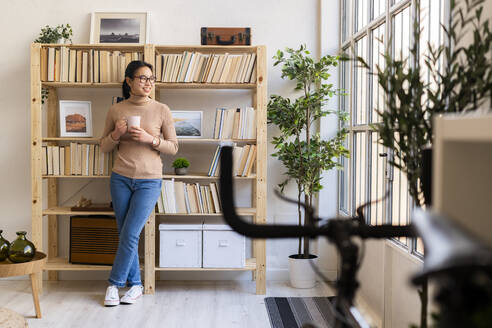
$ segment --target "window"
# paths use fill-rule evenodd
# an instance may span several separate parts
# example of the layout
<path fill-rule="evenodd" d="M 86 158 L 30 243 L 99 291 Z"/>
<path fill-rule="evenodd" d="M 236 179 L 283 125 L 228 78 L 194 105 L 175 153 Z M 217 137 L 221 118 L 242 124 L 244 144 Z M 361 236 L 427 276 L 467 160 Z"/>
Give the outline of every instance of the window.
<path fill-rule="evenodd" d="M 390 196 L 383 201 L 370 206 L 366 214 L 368 223 L 373 225 L 386 223 L 397 225 L 404 225 L 410 223 L 410 214 L 414 203 L 408 192 L 408 184 L 405 174 L 388 163 L 392 154 L 379 143 L 377 133 L 373 131 L 370 125 L 381 121 L 377 111 L 384 111 L 385 101 L 384 92 L 377 82 L 377 77 L 370 74 L 356 62 L 344 62 L 340 67 L 340 84 L 347 92 L 348 96 L 341 96 L 340 103 L 341 109 L 349 113 L 350 119 L 346 126 L 349 130 L 348 145 L 350 149 L 351 157 L 341 159 L 344 169 L 340 174 L 340 212 L 353 216 L 358 205 L 371 201 L 382 199 L 388 192 Z M 440 25 L 444 20 L 444 0 L 421 0 L 420 13 L 416 12 L 413 0 L 341 0 L 341 50 L 345 53 L 362 57 L 371 68 L 384 67 L 384 54 L 387 48 L 395 58 L 409 58 L 410 48 L 413 43 L 413 26 L 414 18 L 419 18 L 421 31 L 419 63 L 423 63 L 423 56 L 427 50 L 427 42 L 437 45 L 442 43 L 443 35 Z M 394 240 L 411 252 L 423 253 L 422 244 L 417 240 L 401 238 Z M 431 79 L 428 72 L 424 70 L 423 75 L 433 88 L 437 85 Z M 412 65 L 412 60 L 408 59 L 407 65 Z"/>

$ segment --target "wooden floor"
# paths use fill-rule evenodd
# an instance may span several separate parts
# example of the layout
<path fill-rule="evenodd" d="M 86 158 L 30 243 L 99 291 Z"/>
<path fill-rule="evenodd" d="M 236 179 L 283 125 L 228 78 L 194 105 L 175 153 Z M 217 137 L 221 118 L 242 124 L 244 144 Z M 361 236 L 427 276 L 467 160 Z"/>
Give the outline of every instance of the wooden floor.
<path fill-rule="evenodd" d="M 112 307 L 103 307 L 103 301 L 107 283 L 103 281 L 74 281 L 44 282 L 44 289 L 40 299 L 43 319 L 36 319 L 32 300 L 30 282 L 26 280 L 0 280 L 0 306 L 13 310 L 25 317 L 30 327 L 66 328 L 71 327 L 102 327 L 106 328 L 119 327 L 164 327 L 169 328 L 208 327 L 212 328 L 227 327 L 251 327 L 269 328 L 270 324 L 264 303 L 264 296 L 296 297 L 313 296 L 333 296 L 331 289 L 320 282 L 314 289 L 296 289 L 289 287 L 287 282 L 267 281 L 267 295 L 255 295 L 255 282 L 249 281 L 157 281 L 156 295 L 145 295 L 137 304 Z M 120 289 L 120 297 L 125 293 L 126 289 Z"/>

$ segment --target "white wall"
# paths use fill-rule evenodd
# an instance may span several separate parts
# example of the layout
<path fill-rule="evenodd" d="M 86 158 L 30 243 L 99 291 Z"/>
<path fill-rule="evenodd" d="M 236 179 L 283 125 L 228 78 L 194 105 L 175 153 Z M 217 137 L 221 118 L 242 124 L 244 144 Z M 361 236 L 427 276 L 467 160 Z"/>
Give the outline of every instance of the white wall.
<path fill-rule="evenodd" d="M 90 13 L 94 11 L 151 11 L 150 42 L 157 44 L 196 45 L 200 43 L 199 35 L 201 26 L 248 26 L 252 28 L 253 44 L 267 46 L 269 94 L 289 95 L 294 85 L 280 78 L 280 67 L 273 68 L 272 57 L 278 48 L 297 47 L 304 42 L 314 54 L 320 54 L 318 0 L 233 1 L 229 0 L 197 1 L 180 1 L 176 0 L 160 1 L 102 1 L 88 0 L 82 2 L 49 0 L 2 0 L 3 13 L 0 25 L 6 36 L 2 42 L 2 59 L 0 63 L 0 75 L 5 80 L 0 91 L 0 106 L 4 123 L 0 133 L 1 173 L 0 204 L 0 227 L 8 240 L 14 239 L 16 230 L 27 230 L 29 239 L 31 230 L 30 115 L 30 43 L 36 38 L 42 26 L 70 23 L 74 31 L 73 43 L 89 43 Z M 231 105 L 245 105 L 251 98 L 242 91 L 227 93 L 225 99 L 215 91 L 162 91 L 161 99 L 173 108 L 213 110 L 216 106 Z M 277 161 L 269 156 L 268 161 L 268 203 L 267 219 L 269 223 L 296 223 L 296 209 L 277 200 L 273 193 L 275 186 L 282 181 L 282 170 Z M 59 99 L 72 99 L 91 100 L 93 105 L 94 129 L 97 136 L 102 132 L 102 121 L 113 96 L 118 94 L 120 90 L 96 89 L 64 89 L 59 91 Z M 93 181 L 72 179 L 70 183 L 60 182 L 59 198 L 66 206 L 74 204 L 82 195 L 101 201 L 109 200 L 108 181 L 101 180 Z M 296 251 L 297 242 L 293 240 L 267 241 L 267 279 L 285 279 L 287 275 L 287 256 Z M 336 181 L 332 175 L 323 193 L 328 193 L 331 206 L 321 208 L 333 215 L 336 205 Z M 66 255 L 68 250 L 68 217 L 61 217 L 60 224 L 61 255 Z M 63 272 L 61 279 L 106 279 L 107 273 L 79 273 Z M 274 127 L 268 127 L 269 140 L 278 133 Z M 289 188 L 290 196 L 295 198 L 295 188 Z M 245 278 L 243 274 L 227 276 L 233 278 Z M 338 17 L 338 11 L 331 11 L 332 18 Z M 213 279 L 217 276 L 202 276 L 198 278 Z M 335 43 L 323 49 L 335 49 Z M 273 147 L 268 145 L 268 154 L 272 153 Z M 241 201 L 249 199 L 244 194 Z M 44 250 L 48 246 L 44 239 Z M 334 266 L 327 265 L 330 271 Z M 45 237 L 47 227 L 45 221 Z"/>

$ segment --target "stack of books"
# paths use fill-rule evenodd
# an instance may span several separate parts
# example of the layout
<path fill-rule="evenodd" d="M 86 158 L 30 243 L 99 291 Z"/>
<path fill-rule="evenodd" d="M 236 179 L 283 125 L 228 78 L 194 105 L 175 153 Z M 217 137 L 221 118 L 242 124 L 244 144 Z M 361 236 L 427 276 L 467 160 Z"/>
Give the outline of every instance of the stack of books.
<path fill-rule="evenodd" d="M 155 67 L 157 81 L 169 83 L 256 83 L 256 53 L 230 54 L 204 54 L 197 52 L 184 51 L 182 54 L 164 54 L 156 56 Z"/>
<path fill-rule="evenodd" d="M 233 175 L 235 176 L 248 177 L 252 174 L 254 165 L 256 161 L 256 145 L 252 144 L 248 144 L 244 146 L 239 146 L 235 145 L 233 148 Z M 215 152 L 207 174 L 209 176 L 219 176 L 220 157 L 222 146 L 218 145 Z"/>
<path fill-rule="evenodd" d="M 251 107 L 247 107 L 245 108 L 232 108 L 228 109 L 222 108 L 217 108 L 216 111 L 214 129 L 214 139 L 256 139 L 256 111 Z"/>
<path fill-rule="evenodd" d="M 161 195 L 158 200 L 157 205 L 157 213 L 174 214 L 180 214 L 203 213 L 207 214 L 221 213 L 221 207 L 219 201 L 217 183 L 211 183 L 208 185 L 201 185 L 198 183 L 187 183 L 180 181 L 176 181 L 172 180 L 163 180 Z"/>
<path fill-rule="evenodd" d="M 88 49 L 71 49 L 62 45 L 61 47 L 41 47 L 41 80 L 50 82 L 91 83 L 122 83 L 125 77 L 125 70 L 127 65 L 134 60 L 143 60 L 143 53 L 139 52 L 125 52 L 104 50 Z"/>
<path fill-rule="evenodd" d="M 75 175 L 84 176 L 108 176 L 112 171 L 115 158 L 115 151 L 106 153 L 100 151 L 99 145 L 93 144 L 83 144 L 74 142 L 67 146 L 42 146 L 42 174 L 48 176 L 71 176 Z"/>

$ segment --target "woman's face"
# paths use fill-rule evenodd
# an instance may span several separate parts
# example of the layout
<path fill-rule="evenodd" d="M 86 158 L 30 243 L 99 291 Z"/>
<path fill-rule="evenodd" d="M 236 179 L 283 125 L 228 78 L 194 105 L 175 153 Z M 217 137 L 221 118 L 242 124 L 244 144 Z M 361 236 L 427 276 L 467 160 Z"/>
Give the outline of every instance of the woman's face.
<path fill-rule="evenodd" d="M 126 80 L 131 90 L 131 94 L 138 96 L 149 96 L 151 92 L 154 85 L 155 80 L 153 81 L 149 80 L 149 78 L 155 79 L 151 71 L 148 67 L 144 66 L 136 70 L 132 80 L 127 77 Z"/>

